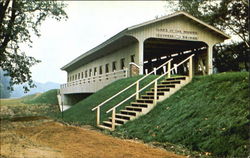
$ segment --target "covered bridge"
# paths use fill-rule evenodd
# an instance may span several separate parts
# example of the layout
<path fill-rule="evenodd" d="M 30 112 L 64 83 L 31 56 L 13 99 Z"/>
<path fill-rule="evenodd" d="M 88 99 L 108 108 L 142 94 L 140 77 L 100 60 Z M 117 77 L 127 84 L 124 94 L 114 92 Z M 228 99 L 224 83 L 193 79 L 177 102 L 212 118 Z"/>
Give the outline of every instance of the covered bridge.
<path fill-rule="evenodd" d="M 61 85 L 60 91 L 61 99 L 64 104 L 73 104 L 82 99 L 90 94 L 94 93 L 110 83 L 119 79 L 140 74 L 146 74 L 171 58 L 173 58 L 173 65 L 184 59 L 190 54 L 194 54 L 193 75 L 200 75 L 213 74 L 213 46 L 229 38 L 229 36 L 217 29 L 184 12 L 177 12 L 170 15 L 166 16 L 127 28 L 96 47 L 83 54 L 61 68 L 63 70 L 67 72 L 67 83 Z M 174 72 L 173 73 L 185 71 L 185 67 Z M 158 71 L 156 72 L 159 74 L 162 72 Z"/>

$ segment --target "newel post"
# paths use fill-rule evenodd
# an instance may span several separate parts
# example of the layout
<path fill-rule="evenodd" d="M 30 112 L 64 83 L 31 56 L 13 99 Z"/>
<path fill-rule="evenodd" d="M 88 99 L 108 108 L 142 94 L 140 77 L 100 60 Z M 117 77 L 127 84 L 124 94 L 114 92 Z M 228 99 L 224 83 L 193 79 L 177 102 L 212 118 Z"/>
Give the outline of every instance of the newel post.
<path fill-rule="evenodd" d="M 115 130 L 115 115 L 116 111 L 115 107 L 112 111 L 112 130 Z"/>
<path fill-rule="evenodd" d="M 100 107 L 97 107 L 97 126 L 100 125 Z"/>
<path fill-rule="evenodd" d="M 169 61 L 168 66 L 168 78 L 170 78 L 171 74 L 170 70 L 171 68 L 171 61 Z"/>
<path fill-rule="evenodd" d="M 193 56 L 191 56 L 189 60 L 189 77 L 192 78 L 193 76 Z"/>

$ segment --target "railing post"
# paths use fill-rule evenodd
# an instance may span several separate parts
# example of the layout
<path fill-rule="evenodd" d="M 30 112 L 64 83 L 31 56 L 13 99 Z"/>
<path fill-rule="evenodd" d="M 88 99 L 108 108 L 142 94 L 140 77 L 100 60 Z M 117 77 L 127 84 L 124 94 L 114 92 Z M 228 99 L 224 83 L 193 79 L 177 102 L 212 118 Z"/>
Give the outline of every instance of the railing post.
<path fill-rule="evenodd" d="M 139 99 L 139 81 L 137 81 L 136 84 L 136 99 Z"/>
<path fill-rule="evenodd" d="M 157 79 L 154 84 L 154 103 L 156 106 L 157 98 Z"/>
<path fill-rule="evenodd" d="M 169 61 L 168 66 L 168 78 L 170 78 L 171 74 L 170 70 L 171 68 L 171 61 Z"/>
<path fill-rule="evenodd" d="M 189 60 L 189 77 L 192 78 L 193 76 L 193 56 L 191 56 Z"/>
<path fill-rule="evenodd" d="M 97 110 L 97 126 L 100 125 L 100 107 L 98 107 Z"/>
<path fill-rule="evenodd" d="M 156 76 L 156 68 L 154 68 L 154 73 Z"/>
<path fill-rule="evenodd" d="M 112 111 L 112 130 L 115 130 L 115 117 L 116 109 L 115 107 Z"/>
<path fill-rule="evenodd" d="M 163 66 L 163 72 L 165 75 L 166 71 L 166 66 L 167 65 Z"/>

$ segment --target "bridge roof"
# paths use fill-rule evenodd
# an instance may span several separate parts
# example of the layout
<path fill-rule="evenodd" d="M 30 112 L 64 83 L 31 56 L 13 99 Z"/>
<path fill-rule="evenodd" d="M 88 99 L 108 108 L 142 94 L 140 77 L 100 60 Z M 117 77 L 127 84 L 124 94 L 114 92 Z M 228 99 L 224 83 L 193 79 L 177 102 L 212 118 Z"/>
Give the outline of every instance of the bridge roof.
<path fill-rule="evenodd" d="M 131 31 L 154 23 L 169 19 L 174 18 L 178 16 L 184 16 L 199 24 L 203 27 L 216 34 L 224 39 L 228 39 L 231 37 L 226 34 L 218 29 L 210 25 L 209 25 L 202 21 L 185 12 L 179 11 L 181 12 L 175 12 L 175 13 L 152 20 L 136 25 L 129 27 L 118 33 L 104 42 L 90 50 L 84 53 L 73 60 L 61 68 L 61 70 L 71 71 L 80 66 L 84 63 L 87 64 L 87 63 L 107 54 L 109 52 L 113 50 L 118 49 L 129 44 L 137 41 L 135 38 L 127 34 Z"/>

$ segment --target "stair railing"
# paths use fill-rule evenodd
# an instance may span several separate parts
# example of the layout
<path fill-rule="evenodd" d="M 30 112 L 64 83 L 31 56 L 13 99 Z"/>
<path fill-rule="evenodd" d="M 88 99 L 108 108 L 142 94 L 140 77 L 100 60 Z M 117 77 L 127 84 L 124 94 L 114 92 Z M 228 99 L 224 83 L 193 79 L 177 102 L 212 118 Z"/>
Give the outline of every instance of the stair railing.
<path fill-rule="evenodd" d="M 154 70 L 152 71 L 135 82 L 121 91 L 111 97 L 103 102 L 92 109 L 92 111 L 96 110 L 97 108 L 96 122 L 98 126 L 100 123 L 100 110 L 101 106 L 102 106 L 114 98 L 127 90 L 135 85 L 136 85 L 136 97 L 139 98 L 139 87 L 140 81 L 141 81 L 150 75 L 154 73 L 155 75 L 157 70 L 163 67 L 163 70 L 166 71 L 166 66 L 168 63 L 168 72 L 171 67 L 171 61 L 173 60 L 172 58 L 160 66 L 156 68 L 152 69 Z M 169 76 L 170 78 L 170 75 Z"/>
<path fill-rule="evenodd" d="M 112 111 L 112 130 L 116 129 L 115 128 L 115 118 L 116 108 L 118 107 L 133 97 L 137 95 L 145 89 L 154 83 L 154 97 L 153 104 L 156 105 L 157 97 L 157 83 L 159 79 L 160 79 L 167 74 L 168 74 L 169 77 L 171 71 L 176 68 L 183 64 L 184 63 L 189 60 L 189 74 L 188 74 L 191 79 L 193 76 L 193 58 L 194 54 L 193 54 L 191 55 L 187 58 L 181 62 L 177 64 L 177 65 L 170 69 L 154 80 L 152 81 L 148 84 L 142 88 L 138 90 L 138 91 L 127 98 L 107 111 L 105 112 L 108 113 L 111 111 Z"/>

